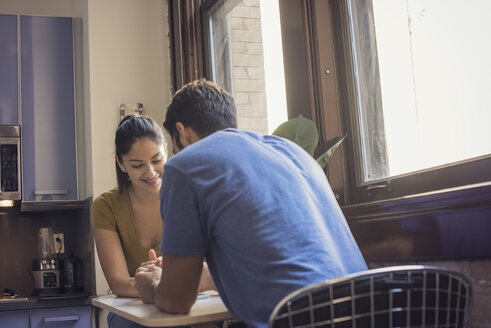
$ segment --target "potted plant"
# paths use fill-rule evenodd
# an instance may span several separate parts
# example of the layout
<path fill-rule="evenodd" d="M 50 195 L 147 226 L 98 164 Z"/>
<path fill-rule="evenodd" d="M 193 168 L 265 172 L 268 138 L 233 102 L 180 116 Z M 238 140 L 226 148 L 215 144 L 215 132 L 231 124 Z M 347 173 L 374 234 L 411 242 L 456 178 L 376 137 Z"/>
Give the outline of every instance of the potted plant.
<path fill-rule="evenodd" d="M 339 136 L 319 144 L 319 136 L 318 131 L 313 121 L 300 115 L 297 117 L 289 120 L 281 124 L 272 134 L 273 135 L 288 139 L 296 143 L 310 154 L 317 162 L 320 166 L 324 169 L 329 159 L 333 154 L 334 152 L 346 137 L 346 135 L 341 137 Z"/>

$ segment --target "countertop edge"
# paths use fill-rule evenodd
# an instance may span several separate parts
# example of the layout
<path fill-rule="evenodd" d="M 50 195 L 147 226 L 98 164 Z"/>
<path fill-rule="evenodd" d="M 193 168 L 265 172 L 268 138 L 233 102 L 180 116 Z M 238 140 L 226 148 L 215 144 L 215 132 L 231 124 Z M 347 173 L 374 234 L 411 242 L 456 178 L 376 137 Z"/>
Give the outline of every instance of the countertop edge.
<path fill-rule="evenodd" d="M 87 294 L 68 298 L 58 298 L 54 299 L 42 298 L 37 298 L 33 297 L 25 301 L 15 301 L 11 302 L 5 301 L 0 301 L 0 312 L 9 311 L 26 310 L 44 308 L 66 307 L 70 306 L 91 305 L 91 299 L 95 296 Z"/>

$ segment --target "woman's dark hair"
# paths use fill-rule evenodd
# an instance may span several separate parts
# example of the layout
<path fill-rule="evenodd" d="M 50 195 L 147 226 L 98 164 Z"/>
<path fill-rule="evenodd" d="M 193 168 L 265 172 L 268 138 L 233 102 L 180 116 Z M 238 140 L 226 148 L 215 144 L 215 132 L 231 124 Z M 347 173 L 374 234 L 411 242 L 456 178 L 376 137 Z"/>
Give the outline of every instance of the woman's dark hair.
<path fill-rule="evenodd" d="M 156 122 L 150 118 L 146 117 L 140 117 L 133 115 L 126 115 L 121 121 L 116 129 L 115 140 L 115 152 L 118 160 L 122 163 L 122 156 L 128 154 L 131 148 L 136 141 L 145 138 L 147 138 L 153 141 L 157 144 L 165 147 L 164 138 L 162 130 Z M 128 174 L 122 171 L 116 159 L 116 171 L 118 187 L 120 193 L 129 183 L 129 179 Z"/>
<path fill-rule="evenodd" d="M 200 79 L 186 84 L 179 90 L 175 93 L 170 104 L 167 109 L 166 118 L 164 123 L 164 127 L 169 133 L 173 140 L 179 141 L 178 133 L 175 126 L 177 122 L 181 122 L 184 126 L 192 128 L 201 139 L 219 130 L 230 128 L 237 128 L 236 108 L 232 95 L 214 83 L 204 79 Z"/>

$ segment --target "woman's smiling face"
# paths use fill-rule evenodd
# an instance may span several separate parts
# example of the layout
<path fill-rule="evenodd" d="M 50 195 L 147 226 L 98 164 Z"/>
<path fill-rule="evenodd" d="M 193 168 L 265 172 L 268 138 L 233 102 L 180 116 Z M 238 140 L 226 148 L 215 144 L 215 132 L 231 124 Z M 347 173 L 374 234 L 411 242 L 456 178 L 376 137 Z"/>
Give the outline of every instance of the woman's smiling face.
<path fill-rule="evenodd" d="M 147 191 L 153 192 L 157 192 L 160 190 L 162 182 L 162 176 L 164 169 L 164 165 L 166 158 L 163 145 L 155 143 L 154 141 L 148 138 L 142 138 L 135 141 L 127 154 L 122 156 L 122 162 L 118 161 L 118 164 L 122 170 L 128 174 L 131 183 L 134 188 L 141 188 Z"/>

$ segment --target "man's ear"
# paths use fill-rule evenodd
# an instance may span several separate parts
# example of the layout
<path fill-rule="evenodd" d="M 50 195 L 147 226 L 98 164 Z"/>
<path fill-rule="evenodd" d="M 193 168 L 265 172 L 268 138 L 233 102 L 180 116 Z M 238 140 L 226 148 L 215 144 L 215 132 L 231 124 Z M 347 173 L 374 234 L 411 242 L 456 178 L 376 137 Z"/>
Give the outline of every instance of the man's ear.
<path fill-rule="evenodd" d="M 183 147 L 186 147 L 195 142 L 195 135 L 196 135 L 193 130 L 189 127 L 185 127 L 181 122 L 177 122 L 176 125 L 176 129 L 179 133 L 178 138 Z"/>

